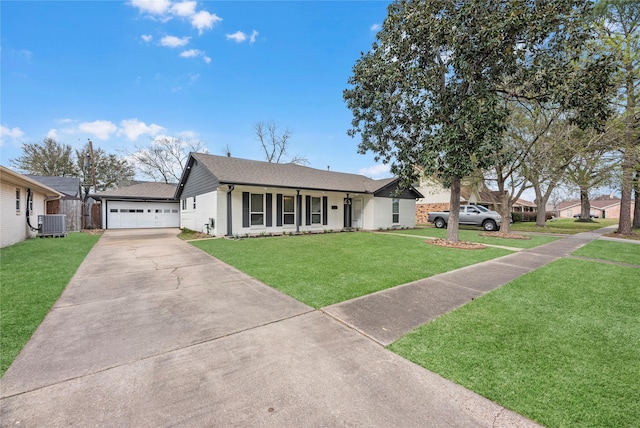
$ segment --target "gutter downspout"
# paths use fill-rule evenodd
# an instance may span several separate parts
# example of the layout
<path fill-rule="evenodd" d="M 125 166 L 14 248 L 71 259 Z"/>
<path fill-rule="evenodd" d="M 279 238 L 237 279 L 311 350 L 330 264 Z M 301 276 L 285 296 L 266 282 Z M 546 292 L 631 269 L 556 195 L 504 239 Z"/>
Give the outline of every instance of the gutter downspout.
<path fill-rule="evenodd" d="M 236 186 L 232 185 L 228 185 L 227 198 L 227 232 L 226 236 L 228 237 L 232 237 L 233 236 L 232 227 L 232 192 Z"/>

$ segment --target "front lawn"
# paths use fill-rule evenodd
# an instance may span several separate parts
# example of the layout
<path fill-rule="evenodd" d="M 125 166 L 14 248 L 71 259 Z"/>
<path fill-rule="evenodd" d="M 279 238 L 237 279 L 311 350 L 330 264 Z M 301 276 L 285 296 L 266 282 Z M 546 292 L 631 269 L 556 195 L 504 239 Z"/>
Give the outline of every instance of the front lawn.
<path fill-rule="evenodd" d="M 534 232 L 566 234 L 573 234 L 592 231 L 601 228 L 618 224 L 618 219 L 593 219 L 593 221 L 584 222 L 573 219 L 562 218 L 562 219 L 547 220 L 544 227 L 537 227 L 535 222 L 519 222 L 511 225 L 511 230 L 516 232 L 520 231 L 525 232 Z"/>
<path fill-rule="evenodd" d="M 459 240 L 492 245 L 497 245 L 523 249 L 536 247 L 559 239 L 555 237 L 543 236 L 538 235 L 534 236 L 527 236 L 528 239 L 511 239 L 486 236 L 481 235 L 486 232 L 480 229 L 472 230 L 461 230 L 459 232 Z M 434 227 L 416 228 L 415 229 L 394 231 L 393 233 L 414 235 L 437 238 L 446 238 L 447 233 L 446 229 L 439 229 Z"/>
<path fill-rule="evenodd" d="M 546 426 L 607 427 L 637 426 L 640 416 L 638 401 L 640 394 L 640 310 L 640 269 L 609 265 L 574 259 L 562 259 L 526 275 L 469 303 L 408 334 L 390 346 L 391 350 L 420 365 Z M 616 251 L 612 243 L 601 241 L 610 252 Z M 623 244 L 638 250 L 638 245 Z"/>
<path fill-rule="evenodd" d="M 69 233 L 66 238 L 32 239 L 0 249 L 0 377 L 4 374 L 60 295 L 87 254 L 98 240 L 100 235 L 89 235 L 82 233 Z"/>
<path fill-rule="evenodd" d="M 242 271 L 314 308 L 322 307 L 427 277 L 509 254 L 507 250 L 492 248 L 470 251 L 432 246 L 424 243 L 422 239 L 365 232 L 355 232 L 279 237 L 255 238 L 236 240 L 219 239 L 196 241 L 192 244 Z"/>

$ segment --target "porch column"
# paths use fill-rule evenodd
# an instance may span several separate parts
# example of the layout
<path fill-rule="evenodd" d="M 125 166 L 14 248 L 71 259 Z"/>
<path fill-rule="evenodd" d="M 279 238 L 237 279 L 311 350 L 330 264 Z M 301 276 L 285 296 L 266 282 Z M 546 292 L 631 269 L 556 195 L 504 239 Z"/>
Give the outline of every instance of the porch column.
<path fill-rule="evenodd" d="M 226 236 L 229 237 L 233 236 L 232 227 L 232 190 L 233 192 L 235 186 L 233 185 L 228 185 L 227 198 L 227 232 Z"/>

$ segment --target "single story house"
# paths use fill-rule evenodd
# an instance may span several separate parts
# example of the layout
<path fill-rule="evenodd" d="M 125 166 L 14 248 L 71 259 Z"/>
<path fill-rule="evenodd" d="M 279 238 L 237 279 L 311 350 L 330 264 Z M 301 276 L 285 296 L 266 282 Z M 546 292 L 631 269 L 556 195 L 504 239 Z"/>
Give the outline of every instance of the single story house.
<path fill-rule="evenodd" d="M 46 214 L 62 214 L 66 215 L 66 231 L 80 231 L 82 228 L 82 221 L 83 207 L 80 178 L 73 177 L 40 176 L 38 175 L 25 175 L 38 182 L 63 194 L 63 198 L 47 201 L 46 206 Z"/>
<path fill-rule="evenodd" d="M 590 200 L 590 215 L 600 218 L 619 219 L 620 217 L 620 205 L 621 201 L 619 198 L 612 196 L 601 196 L 594 199 Z M 563 201 L 557 205 L 556 210 L 558 217 L 563 218 L 570 218 L 581 214 L 581 200 L 575 200 Z M 631 214 L 633 217 L 634 206 L 634 202 L 632 199 L 631 208 Z"/>
<path fill-rule="evenodd" d="M 90 195 L 95 199 L 101 202 L 101 228 L 106 229 L 137 228 L 154 228 L 179 227 L 180 222 L 179 205 L 178 199 L 174 197 L 176 190 L 176 185 L 172 184 L 149 182 L 145 182 L 98 193 Z"/>
<path fill-rule="evenodd" d="M 199 153 L 191 153 L 181 177 L 175 196 L 180 200 L 180 227 L 222 236 L 315 232 L 356 228 L 368 230 L 415 226 L 416 198 L 423 197 L 414 187 L 397 192 L 400 179 L 394 178 L 376 180 L 360 175 L 321 170 L 291 163 L 281 164 Z"/>
<path fill-rule="evenodd" d="M 24 175 L 15 172 L 3 166 L 0 166 L 0 247 L 4 247 L 36 236 L 38 232 L 33 229 L 38 227 L 38 215 L 46 214 L 46 201 L 64 197 L 61 193 Z"/>

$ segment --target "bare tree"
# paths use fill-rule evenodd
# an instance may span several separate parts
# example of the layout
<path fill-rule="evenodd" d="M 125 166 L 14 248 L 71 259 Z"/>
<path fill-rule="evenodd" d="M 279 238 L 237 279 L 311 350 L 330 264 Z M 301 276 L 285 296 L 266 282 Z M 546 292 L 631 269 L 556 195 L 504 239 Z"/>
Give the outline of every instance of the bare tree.
<path fill-rule="evenodd" d="M 145 147 L 136 146 L 136 152 L 129 155 L 138 171 L 143 175 L 157 182 L 173 183 L 178 182 L 184 169 L 190 153 L 194 152 L 209 153 L 205 146 L 201 141 L 186 141 L 179 138 L 163 136 L 154 140 L 151 144 Z"/>
<path fill-rule="evenodd" d="M 282 133 L 278 133 L 277 126 L 273 121 L 267 124 L 263 122 L 256 122 L 254 127 L 256 138 L 260 143 L 266 159 L 268 163 L 293 163 L 303 165 L 310 163 L 307 158 L 300 156 L 293 156 L 290 160 L 286 160 L 288 155 L 287 151 L 289 147 L 292 132 L 287 127 Z"/>

